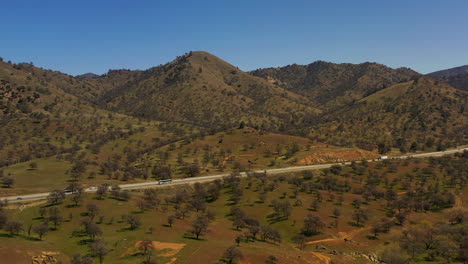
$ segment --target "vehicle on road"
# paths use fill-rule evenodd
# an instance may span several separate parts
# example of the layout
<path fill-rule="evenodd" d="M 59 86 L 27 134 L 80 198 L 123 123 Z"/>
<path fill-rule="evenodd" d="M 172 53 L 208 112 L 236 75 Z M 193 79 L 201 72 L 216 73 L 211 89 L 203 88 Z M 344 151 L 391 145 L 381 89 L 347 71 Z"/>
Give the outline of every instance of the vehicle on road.
<path fill-rule="evenodd" d="M 167 184 L 171 184 L 172 183 L 172 179 L 167 179 L 163 180 L 159 180 L 158 184 L 160 185 Z"/>
<path fill-rule="evenodd" d="M 380 160 L 384 160 L 388 159 L 388 156 L 381 156 L 377 159 Z"/>

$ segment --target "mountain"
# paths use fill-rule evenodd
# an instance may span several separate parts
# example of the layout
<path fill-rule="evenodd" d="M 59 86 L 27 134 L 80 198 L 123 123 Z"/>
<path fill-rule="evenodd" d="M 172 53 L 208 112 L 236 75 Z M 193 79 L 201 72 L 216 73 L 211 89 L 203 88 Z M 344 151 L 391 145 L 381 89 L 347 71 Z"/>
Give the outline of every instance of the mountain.
<path fill-rule="evenodd" d="M 98 78 L 99 76 L 99 75 L 92 73 L 87 73 L 83 74 L 75 76 L 76 78 L 81 79 L 89 79 Z"/>
<path fill-rule="evenodd" d="M 305 118 L 316 115 L 321 112 L 306 97 L 284 89 L 261 78 L 253 76 L 240 70 L 236 67 L 215 56 L 203 51 L 198 51 L 186 54 L 167 64 L 138 72 L 111 72 L 105 76 L 92 80 L 93 82 L 114 83 L 113 88 L 102 93 L 99 100 L 99 104 L 110 110 L 120 112 L 147 119 L 168 120 L 190 123 L 212 128 L 237 126 L 241 122 L 271 130 L 278 130 L 286 124 L 302 124 Z"/>
<path fill-rule="evenodd" d="M 78 92 L 85 90 L 94 92 L 99 90 L 97 85 L 59 72 L 41 69 L 30 64 L 13 64 L 0 61 L 0 167 L 29 160 L 59 155 L 73 155 L 84 148 L 90 151 L 86 154 L 96 160 L 115 154 L 122 155 L 122 149 L 107 149 L 104 153 L 100 153 L 100 148 L 114 141 L 120 141 L 133 137 L 140 137 L 140 144 L 129 144 L 134 151 L 144 151 L 154 146 L 158 147 L 168 140 L 176 140 L 187 136 L 188 131 L 197 132 L 197 127 L 175 124 L 168 122 L 162 124 L 155 121 L 145 123 L 134 117 L 109 111 L 98 107 L 92 103 L 66 91 Z M 156 136 L 157 141 L 153 140 Z"/>
<path fill-rule="evenodd" d="M 461 66 L 448 69 L 434 72 L 427 74 L 428 75 L 433 77 L 444 78 L 449 77 L 453 77 L 459 75 L 468 75 L 468 65 L 463 65 L 465 66 Z"/>
<path fill-rule="evenodd" d="M 468 143 L 466 131 L 468 124 L 467 113 L 465 107 L 468 100 L 468 93 L 456 89 L 445 83 L 431 77 L 421 77 L 411 81 L 394 85 L 381 90 L 358 101 L 353 104 L 323 116 L 324 120 L 313 129 L 310 136 L 322 141 L 331 142 L 341 145 L 354 145 L 366 149 L 373 149 L 378 148 L 382 154 L 392 148 L 399 148 L 402 152 L 434 148 L 443 149 L 449 146 L 463 145 Z"/>
<path fill-rule="evenodd" d="M 131 138 L 143 142 L 137 145 L 127 142 L 136 153 L 150 152 L 169 142 L 211 134 L 233 128 L 248 126 L 261 130 L 283 134 L 305 136 L 333 145 L 364 148 L 368 150 L 398 148 L 404 151 L 466 144 L 467 117 L 464 108 L 467 98 L 467 92 L 455 89 L 443 81 L 419 74 L 407 68 L 394 69 L 375 63 L 351 64 L 336 64 L 324 62 L 316 62 L 306 66 L 292 65 L 280 68 L 262 69 L 247 73 L 208 52 L 198 51 L 185 54 L 166 64 L 144 70 L 111 70 L 106 74 L 91 78 L 76 77 L 54 71 L 41 69 L 29 64 L 15 64 L 0 62 L 0 133 L 2 137 L 0 144 L 0 159 L 5 164 L 65 153 L 75 152 L 80 149 L 89 149 L 97 160 L 119 153 L 123 149 L 107 146 L 118 139 Z M 100 148 L 106 146 L 105 154 L 100 152 Z M 135 159 L 139 154 L 133 153 L 131 159 Z"/>
<path fill-rule="evenodd" d="M 407 81 L 413 78 L 420 76 L 420 74 L 408 68 L 403 68 L 393 69 L 383 65 L 375 63 L 349 64 L 350 63 L 337 64 L 321 61 L 317 61 L 308 65 L 299 65 L 295 64 L 277 68 L 271 68 L 259 69 L 251 72 L 252 75 L 261 77 L 288 90 L 305 96 L 315 103 L 326 109 L 336 109 L 397 83 Z"/>
<path fill-rule="evenodd" d="M 441 79 L 448 83 L 454 87 L 459 89 L 461 90 L 468 91 L 468 65 L 464 65 L 466 66 L 462 66 L 448 69 L 434 72 L 427 75 Z"/>

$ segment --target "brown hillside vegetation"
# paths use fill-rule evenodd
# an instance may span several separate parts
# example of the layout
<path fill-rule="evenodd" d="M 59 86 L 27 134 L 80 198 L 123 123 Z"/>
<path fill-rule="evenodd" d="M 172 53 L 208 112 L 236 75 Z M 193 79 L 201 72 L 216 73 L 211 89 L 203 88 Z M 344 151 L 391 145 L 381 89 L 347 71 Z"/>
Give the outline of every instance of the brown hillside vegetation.
<path fill-rule="evenodd" d="M 136 81 L 121 86 L 103 95 L 102 100 L 109 109 L 132 114 L 141 117 L 162 120 L 170 120 L 200 124 L 210 127 L 226 126 L 230 127 L 238 125 L 240 121 L 271 129 L 276 129 L 287 120 L 300 123 L 304 116 L 321 112 L 308 103 L 308 99 L 271 84 L 260 78 L 252 76 L 244 72 L 222 60 L 206 52 L 191 52 L 163 66 L 153 68 L 141 73 Z"/>
<path fill-rule="evenodd" d="M 102 76 L 90 78 L 79 78 L 25 64 L 0 63 L 0 157 L 1 177 L 0 194 L 5 195 L 22 194 L 62 189 L 76 182 L 82 183 L 85 187 L 122 182 L 134 182 L 171 177 L 182 177 L 254 169 L 276 168 L 295 165 L 375 158 L 378 154 L 366 153 L 362 149 L 376 153 L 428 151 L 467 144 L 467 116 L 466 112 L 467 92 L 455 89 L 441 81 L 428 77 L 416 78 L 384 88 L 383 86 L 409 78 L 412 70 L 394 70 L 376 64 L 335 66 L 325 63 L 319 63 L 309 69 L 307 80 L 318 79 L 314 90 L 329 90 L 328 95 L 340 97 L 340 89 L 346 87 L 344 94 L 354 93 L 352 102 L 342 101 L 342 107 L 335 109 L 315 100 L 312 95 L 273 84 L 265 79 L 253 76 L 206 52 L 192 52 L 178 58 L 170 63 L 143 71 L 113 70 Z M 335 76 L 330 85 L 321 84 L 325 76 Z M 339 69 L 340 74 L 331 74 Z"/>
<path fill-rule="evenodd" d="M 312 141 L 307 138 L 263 131 L 248 127 L 240 129 L 232 129 L 192 140 L 180 141 L 170 145 L 159 148 L 145 154 L 140 161 L 143 164 L 154 164 L 155 172 L 162 168 L 170 168 L 173 177 L 183 177 L 187 175 L 184 169 L 187 164 L 196 164 L 200 167 L 201 173 L 208 173 L 253 170 L 317 163 L 358 160 L 376 158 L 378 154 L 357 149 L 339 147 Z M 158 178 L 157 172 L 154 176 Z"/>
<path fill-rule="evenodd" d="M 375 63 L 349 64 L 350 63 L 336 64 L 322 61 L 318 61 L 307 65 L 289 65 L 284 67 L 260 69 L 251 72 L 253 75 L 265 78 L 278 85 L 286 89 L 305 96 L 325 108 L 335 109 L 360 99 L 368 95 L 397 83 L 419 76 L 417 72 L 407 68 L 392 69 L 383 65 Z"/>
<path fill-rule="evenodd" d="M 363 149 L 374 149 L 377 145 L 379 152 L 384 153 L 393 147 L 398 148 L 403 152 L 431 148 L 444 149 L 448 146 L 467 144 L 467 131 L 468 123 L 467 114 L 465 109 L 468 98 L 468 93 L 461 91 L 430 77 L 424 77 L 416 80 L 391 86 L 367 97 L 341 110 L 326 115 L 329 121 L 319 125 L 311 133 L 312 137 L 341 145 L 355 144 Z"/>
<path fill-rule="evenodd" d="M 468 65 L 464 65 L 466 66 L 462 66 L 430 73 L 427 75 L 440 79 L 454 87 L 461 90 L 468 91 Z"/>
<path fill-rule="evenodd" d="M 352 64 L 338 64 L 318 62 L 305 66 L 294 65 L 275 69 L 262 69 L 249 74 L 207 52 L 198 51 L 186 54 L 169 63 L 143 71 L 113 70 L 102 76 L 75 77 L 57 72 L 40 69 L 29 64 L 0 63 L 0 103 L 2 128 L 1 132 L 7 139 L 0 143 L 0 152 L 4 165 L 60 153 L 69 153 L 72 147 L 76 150 L 88 146 L 92 149 L 114 141 L 128 133 L 134 134 L 140 129 L 161 130 L 161 121 L 165 122 L 165 131 L 177 134 L 179 138 L 190 137 L 200 132 L 213 133 L 244 125 L 267 131 L 284 134 L 306 136 L 335 145 L 385 152 L 394 146 L 398 150 L 402 145 L 402 134 L 409 150 L 433 149 L 465 144 L 466 139 L 460 130 L 467 120 L 463 104 L 466 104 L 466 92 L 454 93 L 452 87 L 423 79 L 416 90 L 435 91 L 434 96 L 425 96 L 419 92 L 410 93 L 400 88 L 411 84 L 410 79 L 416 80 L 419 75 L 413 71 L 405 68 L 392 69 L 376 63 Z M 372 103 L 375 97 L 386 97 L 379 103 Z M 26 138 L 26 134 L 33 134 L 37 140 Z M 414 138 L 420 140 L 413 145 Z M 422 140 L 430 140 L 425 145 Z"/>

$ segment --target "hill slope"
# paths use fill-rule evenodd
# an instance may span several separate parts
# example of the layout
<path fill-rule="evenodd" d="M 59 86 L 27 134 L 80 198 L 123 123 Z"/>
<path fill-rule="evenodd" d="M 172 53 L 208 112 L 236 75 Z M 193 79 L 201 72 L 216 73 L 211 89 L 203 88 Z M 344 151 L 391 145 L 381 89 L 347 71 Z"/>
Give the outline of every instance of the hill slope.
<path fill-rule="evenodd" d="M 134 75 L 132 80 L 104 93 L 99 102 L 109 109 L 126 113 L 139 117 L 162 120 L 171 120 L 199 124 L 209 127 L 231 127 L 237 125 L 242 121 L 269 129 L 277 129 L 286 123 L 302 123 L 304 116 L 313 115 L 319 113 L 305 97 L 286 90 L 270 83 L 265 80 L 246 73 L 224 61 L 206 52 L 191 52 L 165 65 L 153 68 Z M 113 81 L 112 76 L 109 81 Z"/>
<path fill-rule="evenodd" d="M 441 148 L 468 143 L 466 129 L 468 125 L 465 107 L 468 97 L 468 93 L 456 89 L 444 83 L 430 77 L 422 77 L 413 81 L 394 85 L 362 99 L 354 104 L 335 112 L 330 113 L 324 116 L 325 121 L 320 124 L 310 134 L 320 139 L 337 144 L 348 145 L 354 144 L 365 149 L 372 149 L 378 146 L 382 153 L 388 151 L 392 147 L 399 148 L 404 151 L 436 147 Z"/>
<path fill-rule="evenodd" d="M 459 89 L 461 90 L 468 91 L 468 65 L 464 65 L 466 66 L 462 66 L 430 73 L 428 75 L 433 77 L 440 78 L 454 87 Z"/>
<path fill-rule="evenodd" d="M 174 132 L 163 137 L 156 143 L 158 145 L 171 137 L 184 137 L 186 130 L 180 126 L 169 123 L 161 125 L 157 122 L 142 122 L 138 118 L 111 112 L 98 108 L 91 103 L 67 92 L 88 89 L 93 90 L 93 85 L 68 75 L 38 68 L 28 64 L 13 64 L 0 62 L 0 167 L 19 162 L 24 162 L 29 160 L 63 154 L 75 154 L 82 149 L 88 149 L 87 154 L 91 156 L 99 154 L 101 147 L 111 142 L 125 139 L 135 135 L 151 132 L 156 135 L 160 136 L 159 132 L 164 130 Z M 143 138 L 143 142 L 150 144 L 131 145 L 134 150 L 147 148 L 151 145 L 157 145 L 149 139 Z M 108 150 L 106 155 L 110 155 L 113 151 Z"/>
<path fill-rule="evenodd" d="M 466 93 L 429 77 L 419 78 L 419 74 L 407 68 L 393 69 L 376 63 L 352 64 L 335 64 L 323 62 L 316 62 L 306 66 L 293 65 L 280 68 L 261 69 L 248 74 L 211 54 L 199 51 L 186 54 L 167 64 L 142 71 L 114 70 L 94 78 L 82 78 L 37 68 L 31 65 L 0 63 L 0 96 L 1 120 L 5 125 L 1 128 L 7 139 L 0 144 L 3 160 L 16 161 L 31 159 L 22 152 L 52 155 L 62 152 L 54 149 L 68 149 L 75 145 L 95 149 L 117 139 L 116 135 L 132 134 L 148 129 L 159 135 L 162 120 L 166 131 L 171 131 L 162 142 L 175 135 L 181 139 L 203 131 L 211 133 L 245 125 L 263 130 L 291 135 L 310 136 L 333 145 L 363 148 L 374 151 L 379 145 L 392 146 L 406 150 L 422 149 L 426 146 L 434 146 L 433 140 L 442 145 L 459 145 L 467 142 L 464 136 Z M 42 147 L 25 147 L 32 142 Z"/>
<path fill-rule="evenodd" d="M 407 68 L 392 69 L 383 65 L 375 63 L 349 64 L 350 63 L 337 64 L 321 61 L 317 61 L 308 65 L 289 65 L 284 67 L 260 69 L 251 72 L 254 76 L 258 76 L 266 79 L 286 89 L 305 96 L 314 102 L 321 105 L 326 109 L 335 109 L 341 107 L 375 92 L 400 82 L 407 81 L 420 75 L 416 72 Z"/>

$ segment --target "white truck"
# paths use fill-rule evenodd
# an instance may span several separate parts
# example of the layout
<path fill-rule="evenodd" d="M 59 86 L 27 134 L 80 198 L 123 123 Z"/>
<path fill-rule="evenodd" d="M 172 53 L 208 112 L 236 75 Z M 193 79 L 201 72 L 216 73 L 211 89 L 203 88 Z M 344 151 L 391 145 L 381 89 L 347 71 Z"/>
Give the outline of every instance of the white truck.
<path fill-rule="evenodd" d="M 388 156 L 381 156 L 377 159 L 380 160 L 384 160 L 388 159 Z"/>

